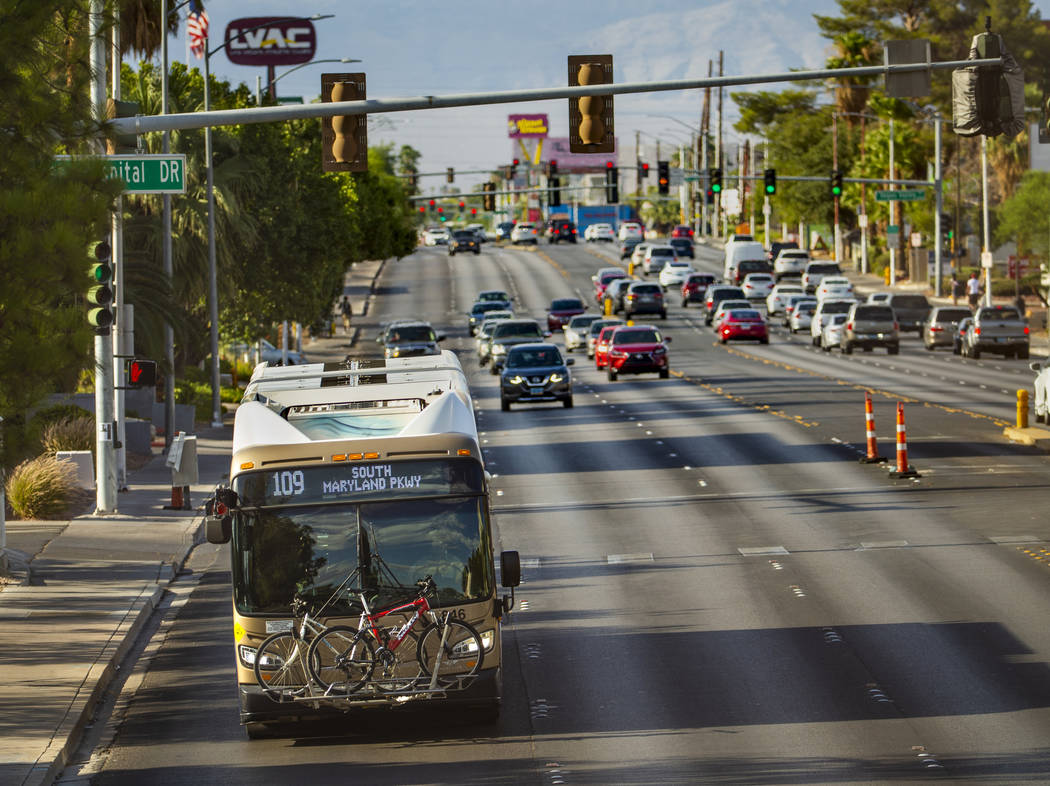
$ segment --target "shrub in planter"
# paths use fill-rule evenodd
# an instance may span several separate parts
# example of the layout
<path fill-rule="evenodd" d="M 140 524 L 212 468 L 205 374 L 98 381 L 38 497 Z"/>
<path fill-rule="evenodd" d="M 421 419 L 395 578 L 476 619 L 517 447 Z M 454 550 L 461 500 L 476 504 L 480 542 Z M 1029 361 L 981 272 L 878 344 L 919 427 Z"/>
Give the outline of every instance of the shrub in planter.
<path fill-rule="evenodd" d="M 76 493 L 75 480 L 75 469 L 71 462 L 58 461 L 54 456 L 45 454 L 21 463 L 8 476 L 6 487 L 7 500 L 16 516 L 25 519 L 45 519 L 63 512 L 69 505 Z"/>
<path fill-rule="evenodd" d="M 41 437 L 41 445 L 48 454 L 53 455 L 59 451 L 88 450 L 94 451 L 96 447 L 95 420 L 89 416 L 77 416 L 64 418 L 50 423 L 44 427 Z"/>

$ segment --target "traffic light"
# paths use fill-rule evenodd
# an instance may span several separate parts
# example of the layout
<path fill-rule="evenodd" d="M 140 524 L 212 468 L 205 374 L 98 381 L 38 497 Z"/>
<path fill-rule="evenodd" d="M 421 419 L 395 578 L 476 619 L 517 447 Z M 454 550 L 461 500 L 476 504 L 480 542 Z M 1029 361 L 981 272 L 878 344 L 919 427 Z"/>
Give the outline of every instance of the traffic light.
<path fill-rule="evenodd" d="M 434 212 L 436 208 L 436 202 L 434 199 L 430 199 L 429 202 L 429 207 L 431 212 Z"/>
<path fill-rule="evenodd" d="M 437 208 L 438 217 L 441 222 L 446 222 L 446 217 L 444 214 L 443 207 L 439 206 Z"/>
<path fill-rule="evenodd" d="M 156 362 L 149 360 L 144 360 L 134 359 L 128 365 L 128 385 L 135 388 L 144 388 L 155 387 L 157 382 L 157 366 Z"/>
<path fill-rule="evenodd" d="M 514 158 L 512 161 L 512 165 L 515 169 L 519 166 L 520 162 L 518 158 Z"/>
<path fill-rule="evenodd" d="M 128 134 L 114 134 L 106 139 L 107 154 L 132 154 L 138 151 L 138 136 L 133 133 Z M 121 101 L 110 98 L 106 102 L 106 115 L 108 119 L 134 117 L 141 114 L 140 104 L 136 102 Z"/>
<path fill-rule="evenodd" d="M 508 181 L 513 180 L 515 172 L 515 169 L 513 165 L 507 165 L 503 167 L 503 175 L 504 179 Z"/>
<path fill-rule="evenodd" d="M 764 176 L 765 194 L 768 196 L 773 196 L 776 192 L 776 170 L 773 168 L 764 169 Z"/>
<path fill-rule="evenodd" d="M 649 164 L 643 162 L 638 165 L 638 179 L 647 179 L 649 172 Z"/>
<path fill-rule="evenodd" d="M 483 209 L 487 211 L 495 211 L 495 183 L 489 182 L 483 183 L 483 191 L 487 192 L 483 196 Z"/>
<path fill-rule="evenodd" d="M 710 190 L 714 196 L 721 193 L 722 189 L 722 170 L 719 168 L 713 168 L 709 170 L 709 176 Z"/>
<path fill-rule="evenodd" d="M 447 168 L 446 179 L 448 184 L 454 183 L 454 168 L 452 167 Z"/>
<path fill-rule="evenodd" d="M 613 95 L 598 95 L 569 98 L 570 151 L 574 153 L 607 153 L 615 151 Z M 613 82 L 613 55 L 569 55 L 568 60 L 568 81 L 570 87 L 609 84 Z"/>
<path fill-rule="evenodd" d="M 472 217 L 477 215 L 477 209 L 476 207 L 472 207 L 471 209 L 471 213 Z"/>
<path fill-rule="evenodd" d="M 560 178 L 556 177 L 552 177 L 548 179 L 549 194 L 548 203 L 550 207 L 557 207 L 561 205 L 560 185 Z"/>
<path fill-rule="evenodd" d="M 545 166 L 545 174 L 548 179 L 557 176 L 558 172 L 557 160 L 550 160 Z"/>
<path fill-rule="evenodd" d="M 322 166 L 324 172 L 367 172 L 367 115 L 341 115 L 322 118 Z M 321 102 L 359 101 L 366 99 L 365 74 L 361 73 L 335 74 L 322 74 Z"/>
<path fill-rule="evenodd" d="M 461 200 L 460 200 L 458 204 L 458 208 L 460 213 L 463 213 L 465 209 L 465 202 Z"/>
<path fill-rule="evenodd" d="M 658 193 L 661 195 L 665 195 L 669 194 L 669 186 L 670 180 L 669 165 L 669 161 L 658 161 Z"/>
<path fill-rule="evenodd" d="M 831 195 L 835 198 L 841 197 L 843 190 L 843 180 L 841 170 L 832 170 L 830 181 Z"/>
<path fill-rule="evenodd" d="M 409 185 L 412 192 L 416 191 L 418 187 L 418 178 L 416 173 L 413 173 L 409 176 L 408 181 Z"/>
<path fill-rule="evenodd" d="M 418 209 L 421 214 L 425 215 L 426 211 L 426 206 L 422 205 L 420 205 Z"/>
<path fill-rule="evenodd" d="M 86 297 L 89 307 L 87 319 L 99 335 L 105 335 L 114 321 L 113 314 L 109 307 L 113 300 L 112 278 L 113 274 L 111 245 L 106 239 L 94 244 L 93 255 L 96 260 L 89 269 L 89 276 L 93 284 L 88 290 Z"/>
<path fill-rule="evenodd" d="M 606 195 L 608 204 L 619 204 L 618 179 L 618 171 L 612 161 L 606 161 Z"/>

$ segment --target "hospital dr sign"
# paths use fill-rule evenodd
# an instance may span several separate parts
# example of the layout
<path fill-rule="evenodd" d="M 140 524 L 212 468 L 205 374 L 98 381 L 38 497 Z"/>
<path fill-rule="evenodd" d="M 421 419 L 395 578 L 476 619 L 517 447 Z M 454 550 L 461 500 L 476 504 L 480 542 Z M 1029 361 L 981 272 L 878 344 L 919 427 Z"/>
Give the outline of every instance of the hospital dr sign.
<path fill-rule="evenodd" d="M 186 154 L 132 154 L 101 156 L 107 162 L 109 178 L 122 180 L 124 184 L 123 193 L 183 194 L 186 190 Z M 71 159 L 70 156 L 54 156 L 53 167 L 65 167 Z"/>
<path fill-rule="evenodd" d="M 250 17 L 232 20 L 225 30 L 226 52 L 229 59 L 234 64 L 250 66 L 274 66 L 295 65 L 311 61 L 315 55 L 317 39 L 315 29 L 311 21 L 300 18 L 278 17 Z"/>

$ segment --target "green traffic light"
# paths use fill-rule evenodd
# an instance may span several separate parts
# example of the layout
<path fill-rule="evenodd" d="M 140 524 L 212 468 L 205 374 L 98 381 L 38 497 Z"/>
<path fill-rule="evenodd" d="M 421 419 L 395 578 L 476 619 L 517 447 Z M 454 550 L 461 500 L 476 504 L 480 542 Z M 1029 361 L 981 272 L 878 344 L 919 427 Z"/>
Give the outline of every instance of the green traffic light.
<path fill-rule="evenodd" d="M 834 196 L 840 196 L 842 192 L 841 188 L 837 187 L 833 187 L 832 192 Z"/>
<path fill-rule="evenodd" d="M 720 184 L 712 184 L 711 189 L 714 193 L 720 193 L 722 189 Z"/>
<path fill-rule="evenodd" d="M 770 195 L 775 194 L 775 186 L 771 185 L 766 185 L 765 190 L 766 194 Z"/>

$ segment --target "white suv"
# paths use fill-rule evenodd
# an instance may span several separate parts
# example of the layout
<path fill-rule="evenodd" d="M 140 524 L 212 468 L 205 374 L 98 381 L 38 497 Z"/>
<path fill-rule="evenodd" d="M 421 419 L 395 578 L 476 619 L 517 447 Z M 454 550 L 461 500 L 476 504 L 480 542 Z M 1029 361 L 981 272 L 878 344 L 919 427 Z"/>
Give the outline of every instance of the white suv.
<path fill-rule="evenodd" d="M 786 276 L 796 276 L 801 277 L 810 259 L 807 251 L 796 249 L 782 249 L 774 261 L 774 274 L 778 282 Z"/>
<path fill-rule="evenodd" d="M 605 241 L 610 242 L 614 241 L 616 236 L 612 226 L 606 223 L 597 223 L 587 226 L 584 233 L 585 241 L 589 242 L 598 241 Z"/>
<path fill-rule="evenodd" d="M 618 239 L 622 241 L 631 238 L 637 238 L 644 239 L 644 233 L 641 225 L 636 222 L 625 222 L 620 225 Z"/>
<path fill-rule="evenodd" d="M 538 245 L 538 232 L 534 225 L 530 223 L 520 222 L 513 227 L 510 238 L 512 244 L 527 243 Z"/>

